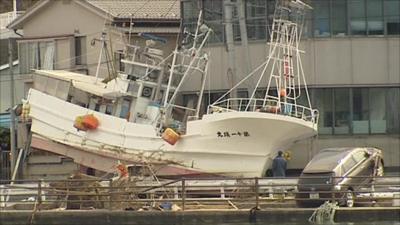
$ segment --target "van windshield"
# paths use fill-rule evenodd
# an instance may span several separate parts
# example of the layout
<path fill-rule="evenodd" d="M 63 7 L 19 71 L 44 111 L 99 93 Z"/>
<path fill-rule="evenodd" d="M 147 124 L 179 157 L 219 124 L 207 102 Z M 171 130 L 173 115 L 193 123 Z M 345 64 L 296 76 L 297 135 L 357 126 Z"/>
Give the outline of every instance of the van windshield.
<path fill-rule="evenodd" d="M 343 151 L 327 150 L 321 152 L 314 156 L 314 157 L 307 165 L 303 171 L 305 173 L 311 173 L 324 172 L 333 171 L 336 166 L 340 163 L 341 159 L 345 157 L 350 151 Z"/>

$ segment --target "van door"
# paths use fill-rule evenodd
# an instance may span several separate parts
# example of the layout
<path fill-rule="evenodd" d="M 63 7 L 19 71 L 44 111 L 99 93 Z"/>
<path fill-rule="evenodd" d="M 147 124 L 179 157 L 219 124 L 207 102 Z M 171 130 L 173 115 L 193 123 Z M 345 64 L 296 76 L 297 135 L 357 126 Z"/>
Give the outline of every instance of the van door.
<path fill-rule="evenodd" d="M 370 178 L 373 173 L 373 166 L 374 168 L 372 157 L 369 156 L 365 150 L 357 150 L 359 151 L 355 151 L 352 155 L 352 157 L 355 162 L 354 168 L 352 170 L 349 175 L 350 176 L 356 177 L 358 178 L 353 178 L 352 177 L 351 182 L 354 187 L 357 187 L 369 182 L 371 180 Z"/>
<path fill-rule="evenodd" d="M 352 155 L 351 155 L 347 157 L 346 157 L 343 162 L 341 168 L 342 168 L 342 172 L 341 176 L 346 179 L 345 180 L 342 184 L 343 184 L 346 186 L 346 190 L 348 187 L 352 187 L 357 181 L 355 181 L 355 178 L 351 178 L 356 175 L 355 166 L 357 163 Z"/>

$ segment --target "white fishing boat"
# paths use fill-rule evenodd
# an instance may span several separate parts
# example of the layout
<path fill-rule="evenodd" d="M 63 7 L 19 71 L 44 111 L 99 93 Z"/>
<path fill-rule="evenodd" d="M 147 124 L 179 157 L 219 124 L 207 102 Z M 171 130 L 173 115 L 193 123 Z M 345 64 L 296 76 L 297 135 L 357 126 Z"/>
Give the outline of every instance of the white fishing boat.
<path fill-rule="evenodd" d="M 179 45 L 171 55 L 172 63 L 162 56 L 162 51 L 153 47 L 151 40 L 146 47 L 127 45 L 125 63 L 125 73 L 114 74 L 102 82 L 97 76 L 88 76 L 66 71 L 57 71 L 35 70 L 34 87 L 30 90 L 24 106 L 30 109 L 29 115 L 32 120 L 31 132 L 42 139 L 69 146 L 84 152 L 90 152 L 106 156 L 110 154 L 128 156 L 130 161 L 158 167 L 168 167 L 180 175 L 191 174 L 212 174 L 251 177 L 264 175 L 277 151 L 286 149 L 296 141 L 317 135 L 318 112 L 311 107 L 300 58 L 299 42 L 301 35 L 301 28 L 305 11 L 310 7 L 300 1 L 284 1 L 277 5 L 267 49 L 269 53 L 265 61 L 217 101 L 207 107 L 207 112 L 202 116 L 200 112 L 201 100 L 208 77 L 207 70 L 210 58 L 203 48 L 212 30 L 201 22 L 200 15 L 197 28 L 194 34 L 188 34 L 184 44 Z M 201 76 L 199 100 L 195 107 L 180 106 L 175 102 L 183 83 L 195 76 Z M 256 77 L 257 83 L 249 98 L 229 98 L 230 93 L 251 77 Z M 77 121 L 81 122 L 83 116 L 92 114 L 98 123 L 89 129 L 76 128 Z M 264 78 L 269 81 L 265 94 L 261 99 L 254 96 Z M 189 117 L 175 112 L 180 111 L 191 112 Z M 300 105 L 298 101 L 300 97 L 306 99 L 305 105 Z"/>

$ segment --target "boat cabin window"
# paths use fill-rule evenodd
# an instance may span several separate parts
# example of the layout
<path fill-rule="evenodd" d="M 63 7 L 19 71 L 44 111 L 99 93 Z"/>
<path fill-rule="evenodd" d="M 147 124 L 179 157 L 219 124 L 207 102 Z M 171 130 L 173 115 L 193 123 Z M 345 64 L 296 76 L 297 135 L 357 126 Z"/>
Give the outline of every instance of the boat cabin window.
<path fill-rule="evenodd" d="M 106 107 L 105 114 L 112 115 L 113 109 L 113 105 L 108 104 L 107 106 L 106 104 Z"/>
<path fill-rule="evenodd" d="M 128 119 L 129 117 L 130 112 L 131 100 L 127 99 L 123 99 L 121 106 L 120 118 L 124 118 Z"/>
<path fill-rule="evenodd" d="M 368 154 L 364 151 L 358 151 L 354 153 L 353 156 L 355 160 L 357 163 L 362 161 L 366 159 L 366 154 Z"/>
<path fill-rule="evenodd" d="M 96 103 L 94 109 L 95 111 L 99 112 L 100 108 L 100 104 Z"/>
<path fill-rule="evenodd" d="M 134 82 L 129 82 L 128 89 L 128 91 L 126 92 L 133 94 L 135 94 L 136 95 L 139 90 L 140 86 L 138 83 Z"/>
<path fill-rule="evenodd" d="M 124 59 L 124 55 L 123 50 L 117 50 L 114 54 L 114 56 L 116 60 L 116 67 L 118 71 L 125 71 L 125 64 L 120 61 Z"/>
<path fill-rule="evenodd" d="M 80 102 L 76 101 L 74 104 L 78 105 L 82 107 L 87 108 L 87 104 Z"/>

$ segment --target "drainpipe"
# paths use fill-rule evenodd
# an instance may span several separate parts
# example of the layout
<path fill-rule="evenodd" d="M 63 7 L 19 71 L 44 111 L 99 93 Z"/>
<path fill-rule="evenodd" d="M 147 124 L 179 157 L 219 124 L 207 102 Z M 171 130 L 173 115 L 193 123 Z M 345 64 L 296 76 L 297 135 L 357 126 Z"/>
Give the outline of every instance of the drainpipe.
<path fill-rule="evenodd" d="M 13 10 L 15 17 L 17 13 L 17 0 L 13 0 Z"/>
<path fill-rule="evenodd" d="M 13 63 L 13 53 L 12 38 L 9 38 L 8 46 L 9 66 L 9 73 L 11 78 L 10 87 L 10 115 L 11 119 L 10 128 L 10 145 L 11 155 L 10 160 L 11 158 L 11 164 L 12 174 L 14 173 L 17 156 L 16 144 L 15 135 L 16 134 L 15 127 L 15 119 L 14 104 L 15 106 L 14 97 L 14 86 Z"/>
<path fill-rule="evenodd" d="M 13 32 L 17 35 L 21 37 L 23 37 L 23 35 L 17 32 L 17 29 L 13 29 Z"/>

